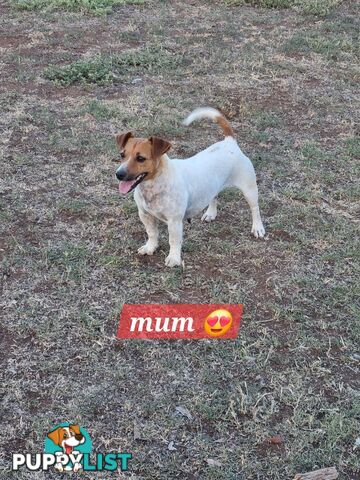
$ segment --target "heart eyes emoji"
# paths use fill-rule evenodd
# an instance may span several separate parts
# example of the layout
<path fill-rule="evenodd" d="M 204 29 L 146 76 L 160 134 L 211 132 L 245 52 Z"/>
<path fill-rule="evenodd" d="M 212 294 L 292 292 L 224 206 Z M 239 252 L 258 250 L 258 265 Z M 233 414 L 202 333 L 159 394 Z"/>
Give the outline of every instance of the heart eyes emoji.
<path fill-rule="evenodd" d="M 205 319 L 204 328 L 207 334 L 213 337 L 219 337 L 225 334 L 230 328 L 232 324 L 233 319 L 231 313 L 224 309 L 219 309 L 209 314 L 207 318 Z"/>

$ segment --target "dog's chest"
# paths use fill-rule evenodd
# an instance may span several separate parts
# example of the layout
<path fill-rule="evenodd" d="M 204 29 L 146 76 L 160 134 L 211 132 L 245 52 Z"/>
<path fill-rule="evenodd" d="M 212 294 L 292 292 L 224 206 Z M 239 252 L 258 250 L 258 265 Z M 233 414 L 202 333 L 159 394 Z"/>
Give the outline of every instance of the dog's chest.
<path fill-rule="evenodd" d="M 153 188 L 141 188 L 143 189 L 136 188 L 134 193 L 134 197 L 137 204 L 139 208 L 152 215 L 162 220 L 166 220 L 169 207 L 169 203 L 165 199 L 169 199 L 169 195 L 168 188 L 164 185 L 155 189 Z"/>

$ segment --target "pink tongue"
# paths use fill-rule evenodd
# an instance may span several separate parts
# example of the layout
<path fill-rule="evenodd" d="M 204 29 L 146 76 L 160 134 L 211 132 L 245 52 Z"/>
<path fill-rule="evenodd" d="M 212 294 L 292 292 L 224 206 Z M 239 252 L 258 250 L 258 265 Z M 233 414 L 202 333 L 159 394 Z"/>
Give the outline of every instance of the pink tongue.
<path fill-rule="evenodd" d="M 135 180 L 131 180 L 133 181 L 120 181 L 119 184 L 119 192 L 123 194 L 124 194 L 128 193 L 132 186 L 135 182 Z"/>

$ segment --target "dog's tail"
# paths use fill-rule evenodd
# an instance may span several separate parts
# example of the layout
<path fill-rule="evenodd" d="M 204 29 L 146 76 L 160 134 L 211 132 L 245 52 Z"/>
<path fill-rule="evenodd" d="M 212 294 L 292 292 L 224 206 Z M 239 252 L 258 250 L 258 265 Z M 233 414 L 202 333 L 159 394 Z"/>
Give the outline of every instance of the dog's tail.
<path fill-rule="evenodd" d="M 196 120 L 200 120 L 204 118 L 208 118 L 216 122 L 221 128 L 226 138 L 229 136 L 234 137 L 234 133 L 232 128 L 227 119 L 223 116 L 221 112 L 213 108 L 209 107 L 196 108 L 191 114 L 190 112 L 189 116 L 182 122 L 187 126 Z"/>

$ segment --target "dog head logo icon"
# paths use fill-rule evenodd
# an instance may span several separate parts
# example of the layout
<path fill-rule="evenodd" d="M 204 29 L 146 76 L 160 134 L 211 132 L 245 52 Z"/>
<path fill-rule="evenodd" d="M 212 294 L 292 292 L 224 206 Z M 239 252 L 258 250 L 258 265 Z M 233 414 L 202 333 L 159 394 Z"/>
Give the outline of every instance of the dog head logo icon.
<path fill-rule="evenodd" d="M 58 460 L 55 465 L 55 469 L 60 472 L 67 471 L 77 472 L 83 468 L 81 461 L 84 453 L 91 453 L 91 440 L 89 435 L 83 428 L 76 424 L 63 423 L 59 425 L 54 429 L 48 433 L 45 442 L 45 453 L 53 453 L 57 455 Z"/>

